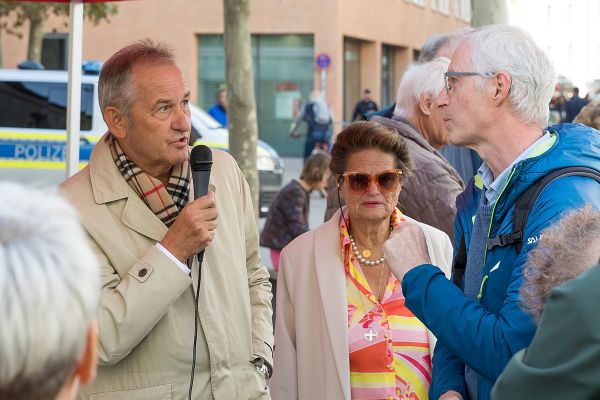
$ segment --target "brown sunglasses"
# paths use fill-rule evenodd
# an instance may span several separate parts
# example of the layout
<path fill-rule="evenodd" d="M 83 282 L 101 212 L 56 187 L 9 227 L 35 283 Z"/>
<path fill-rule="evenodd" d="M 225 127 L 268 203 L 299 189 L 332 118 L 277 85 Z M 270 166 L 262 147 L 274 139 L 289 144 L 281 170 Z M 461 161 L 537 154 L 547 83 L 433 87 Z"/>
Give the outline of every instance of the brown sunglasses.
<path fill-rule="evenodd" d="M 393 191 L 397 189 L 401 179 L 402 171 L 398 169 L 393 169 L 391 170 L 387 170 L 375 175 L 371 175 L 360 172 L 347 172 L 338 176 L 338 181 L 340 185 L 345 180 L 347 180 L 350 191 L 356 194 L 362 194 L 367 191 L 371 182 L 375 182 L 377 185 L 380 191 Z"/>

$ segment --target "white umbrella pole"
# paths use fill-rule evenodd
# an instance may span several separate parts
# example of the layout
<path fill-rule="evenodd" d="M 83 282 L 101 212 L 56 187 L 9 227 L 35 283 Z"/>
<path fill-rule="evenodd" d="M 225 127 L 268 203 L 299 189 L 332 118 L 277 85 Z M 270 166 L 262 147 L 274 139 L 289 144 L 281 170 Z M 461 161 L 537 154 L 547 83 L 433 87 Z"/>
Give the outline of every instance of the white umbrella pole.
<path fill-rule="evenodd" d="M 70 5 L 70 27 L 69 42 L 68 65 L 68 87 L 67 110 L 67 137 L 66 160 L 66 179 L 79 171 L 80 129 L 81 89 L 83 19 L 83 5 L 82 0 L 71 0 Z"/>

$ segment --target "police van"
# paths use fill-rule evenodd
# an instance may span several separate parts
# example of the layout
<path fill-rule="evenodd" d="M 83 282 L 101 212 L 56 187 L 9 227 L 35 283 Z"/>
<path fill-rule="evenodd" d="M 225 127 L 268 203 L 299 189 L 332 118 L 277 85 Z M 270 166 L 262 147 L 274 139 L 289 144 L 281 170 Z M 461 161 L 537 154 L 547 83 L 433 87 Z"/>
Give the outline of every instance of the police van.
<path fill-rule="evenodd" d="M 25 183 L 58 184 L 65 179 L 67 105 L 67 71 L 15 70 L 0 69 L 0 180 L 11 180 Z M 107 130 L 98 103 L 98 75 L 85 73 L 85 69 L 81 79 L 80 156 L 80 169 L 88 163 L 94 145 Z M 259 140 L 257 150 L 257 164 L 259 172 L 260 190 L 260 211 L 263 216 L 268 210 L 269 205 L 282 184 L 284 163 L 274 149 L 266 143 Z M 205 112 L 191 104 L 192 137 L 195 144 L 204 144 L 210 147 L 228 150 L 228 131 Z"/>

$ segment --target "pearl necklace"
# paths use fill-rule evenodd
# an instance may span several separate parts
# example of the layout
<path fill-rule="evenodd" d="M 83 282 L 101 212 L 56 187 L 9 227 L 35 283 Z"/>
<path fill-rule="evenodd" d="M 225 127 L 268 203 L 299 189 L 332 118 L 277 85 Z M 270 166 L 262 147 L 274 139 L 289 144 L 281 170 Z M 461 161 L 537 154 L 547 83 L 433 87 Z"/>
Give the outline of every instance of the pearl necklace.
<path fill-rule="evenodd" d="M 374 266 L 383 263 L 385 260 L 383 256 L 376 260 L 368 260 L 367 257 L 371 256 L 371 251 L 367 249 L 363 250 L 362 254 L 360 253 L 353 237 L 349 235 L 350 240 L 352 249 L 353 252 L 360 264 L 368 266 Z"/>

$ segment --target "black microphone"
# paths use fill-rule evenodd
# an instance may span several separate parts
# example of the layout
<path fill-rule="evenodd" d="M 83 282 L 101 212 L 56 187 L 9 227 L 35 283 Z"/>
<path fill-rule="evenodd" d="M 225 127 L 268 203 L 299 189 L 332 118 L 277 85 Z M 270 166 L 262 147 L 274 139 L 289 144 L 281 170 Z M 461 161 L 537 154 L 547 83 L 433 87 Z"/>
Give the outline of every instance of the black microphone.
<path fill-rule="evenodd" d="M 204 196 L 208 194 L 208 186 L 212 164 L 212 152 L 210 148 L 204 145 L 198 145 L 194 147 L 193 146 L 190 157 L 190 162 L 192 173 L 192 177 L 194 189 L 194 199 Z M 205 251 L 201 251 L 198 255 L 198 260 L 201 265 Z"/>
<path fill-rule="evenodd" d="M 198 145 L 192 148 L 190 159 L 194 189 L 194 199 L 207 195 L 208 191 L 208 186 L 212 164 L 212 153 L 210 148 L 204 145 Z"/>
<path fill-rule="evenodd" d="M 194 199 L 204 196 L 208 194 L 208 187 L 212 164 L 212 153 L 210 148 L 204 145 L 197 145 L 191 150 L 190 161 L 194 191 Z M 196 352 L 198 329 L 198 304 L 200 285 L 202 261 L 203 263 L 204 249 L 197 256 L 199 264 L 198 267 L 198 280 L 196 289 L 195 306 L 194 329 L 193 352 L 191 373 L 189 390 L 187 399 L 192 400 L 192 395 L 196 361 Z"/>

